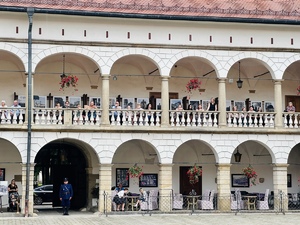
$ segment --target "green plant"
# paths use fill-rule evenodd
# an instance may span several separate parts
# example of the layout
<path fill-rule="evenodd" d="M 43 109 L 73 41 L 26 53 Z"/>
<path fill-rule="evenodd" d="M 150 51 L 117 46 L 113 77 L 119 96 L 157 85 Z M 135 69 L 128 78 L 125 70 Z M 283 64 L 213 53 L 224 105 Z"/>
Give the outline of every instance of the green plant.
<path fill-rule="evenodd" d="M 127 172 L 130 177 L 132 178 L 136 177 L 138 178 L 143 175 L 142 168 L 136 165 L 135 165 L 128 169 L 128 172 Z"/>

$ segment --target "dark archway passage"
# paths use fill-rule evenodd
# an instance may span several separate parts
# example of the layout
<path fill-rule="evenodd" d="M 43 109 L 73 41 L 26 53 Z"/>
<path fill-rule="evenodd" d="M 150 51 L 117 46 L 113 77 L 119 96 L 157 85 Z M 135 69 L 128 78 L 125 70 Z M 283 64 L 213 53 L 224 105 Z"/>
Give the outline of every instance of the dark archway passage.
<path fill-rule="evenodd" d="M 68 178 L 73 187 L 74 192 L 74 196 L 71 204 L 71 208 L 78 209 L 87 206 L 87 192 L 86 159 L 84 155 L 80 149 L 74 144 L 60 140 L 48 144 L 43 147 L 39 152 L 36 157 L 35 162 L 36 163 L 34 175 L 36 180 L 40 173 L 42 176 L 42 185 L 53 184 L 53 198 L 52 206 L 60 206 L 59 194 L 59 190 L 60 186 L 63 182 L 63 178 L 66 177 Z"/>

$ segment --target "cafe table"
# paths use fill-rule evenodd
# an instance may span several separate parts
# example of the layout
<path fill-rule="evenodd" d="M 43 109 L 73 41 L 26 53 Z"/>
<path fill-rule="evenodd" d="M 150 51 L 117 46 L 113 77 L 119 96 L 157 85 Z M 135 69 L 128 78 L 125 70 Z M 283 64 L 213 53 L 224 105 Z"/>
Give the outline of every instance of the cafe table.
<path fill-rule="evenodd" d="M 192 210 L 195 211 L 193 210 L 198 209 L 198 200 L 200 197 L 200 195 L 187 195 L 186 198 L 187 198 L 187 202 L 188 204 L 187 208 L 188 210 L 190 206 L 192 206 Z"/>
<path fill-rule="evenodd" d="M 134 205 L 136 204 L 139 197 L 139 195 L 136 195 L 132 196 L 125 196 L 126 200 L 126 210 L 128 211 L 132 210 L 130 211 L 134 211 L 134 207 L 135 209 Z"/>
<path fill-rule="evenodd" d="M 254 211 L 255 209 L 256 211 L 256 202 L 257 196 L 255 195 L 250 196 L 252 195 L 248 196 L 242 196 L 246 199 L 247 209 L 250 210 L 251 210 L 252 207 Z"/>

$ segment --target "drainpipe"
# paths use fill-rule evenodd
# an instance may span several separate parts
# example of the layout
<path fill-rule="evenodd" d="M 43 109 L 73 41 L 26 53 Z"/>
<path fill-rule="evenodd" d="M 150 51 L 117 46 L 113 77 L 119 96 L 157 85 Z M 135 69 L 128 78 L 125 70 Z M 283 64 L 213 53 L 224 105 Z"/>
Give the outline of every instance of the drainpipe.
<path fill-rule="evenodd" d="M 28 132 L 27 143 L 27 152 L 26 173 L 26 187 L 25 206 L 25 217 L 29 217 L 29 211 L 28 207 L 29 203 L 29 195 L 30 175 L 30 167 L 31 161 L 30 163 L 31 153 L 31 133 L 32 113 L 32 28 L 33 20 L 34 8 L 27 8 L 27 13 L 29 21 L 28 34 L 28 101 L 27 99 L 28 105 L 27 103 L 28 111 L 28 123 L 27 128 Z"/>

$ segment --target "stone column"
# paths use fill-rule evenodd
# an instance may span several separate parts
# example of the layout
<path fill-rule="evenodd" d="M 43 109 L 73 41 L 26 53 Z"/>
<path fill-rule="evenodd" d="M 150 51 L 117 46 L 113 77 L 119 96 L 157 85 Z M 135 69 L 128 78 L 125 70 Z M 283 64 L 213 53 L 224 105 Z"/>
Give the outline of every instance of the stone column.
<path fill-rule="evenodd" d="M 33 215 L 33 206 L 34 204 L 33 199 L 33 195 L 34 173 L 34 169 L 35 163 L 31 163 L 30 165 L 29 184 L 29 192 L 28 211 L 28 215 L 31 216 Z M 26 193 L 26 163 L 23 163 L 22 166 L 22 190 L 21 207 L 21 213 L 23 214 L 27 213 L 25 211 Z"/>
<path fill-rule="evenodd" d="M 287 209 L 288 211 L 288 200 L 287 193 L 288 195 L 287 184 L 287 170 L 288 164 L 274 164 L 273 167 L 273 171 L 274 199 L 274 210 L 278 210 L 282 209 L 286 211 Z M 282 203 L 284 204 L 281 204 L 280 194 L 281 190 L 283 194 L 282 197 Z"/>
<path fill-rule="evenodd" d="M 161 95 L 161 100 L 162 104 L 161 111 L 162 109 L 161 118 L 161 125 L 162 127 L 166 127 L 169 126 L 169 86 L 168 79 L 169 81 L 169 76 L 162 76 Z"/>
<path fill-rule="evenodd" d="M 101 125 L 104 126 L 108 126 L 110 125 L 109 118 L 109 81 L 110 75 L 108 74 L 102 74 L 102 95 L 101 99 L 102 103 L 101 106 L 102 110 L 101 117 Z"/>
<path fill-rule="evenodd" d="M 111 191 L 112 183 L 112 164 L 100 164 L 99 173 L 99 196 L 98 209 L 100 213 L 110 212 L 112 207 Z"/>
<path fill-rule="evenodd" d="M 275 114 L 276 112 L 275 119 L 275 128 L 282 128 L 283 126 L 283 121 L 282 114 L 283 110 L 282 105 L 282 84 L 281 86 L 282 80 L 274 80 L 274 92 Z"/>
<path fill-rule="evenodd" d="M 231 206 L 230 195 L 231 194 L 230 187 L 230 170 L 231 164 L 218 164 L 217 167 L 217 177 L 218 205 L 218 209 L 221 211 L 229 211 L 231 210 Z"/>
<path fill-rule="evenodd" d="M 96 179 L 100 178 L 98 177 L 100 176 L 96 174 L 92 174 L 93 168 L 91 167 L 87 168 L 86 167 L 87 183 L 87 200 L 88 198 L 87 205 L 87 210 L 90 210 L 93 206 L 93 198 L 94 198 L 92 194 L 92 190 L 99 184 L 96 184 Z M 97 196 L 97 201 L 99 201 L 98 197 L 100 196 Z"/>
<path fill-rule="evenodd" d="M 218 105 L 219 117 L 218 124 L 219 122 L 219 127 L 226 127 L 226 93 L 226 79 L 223 78 L 218 80 L 219 84 L 219 90 Z"/>
<path fill-rule="evenodd" d="M 171 196 L 172 190 L 172 170 L 173 164 L 161 164 L 160 166 L 159 173 L 159 177 L 158 181 L 159 185 L 159 198 L 160 196 L 159 205 L 159 210 L 163 212 L 167 212 L 172 211 L 172 194 Z"/>

